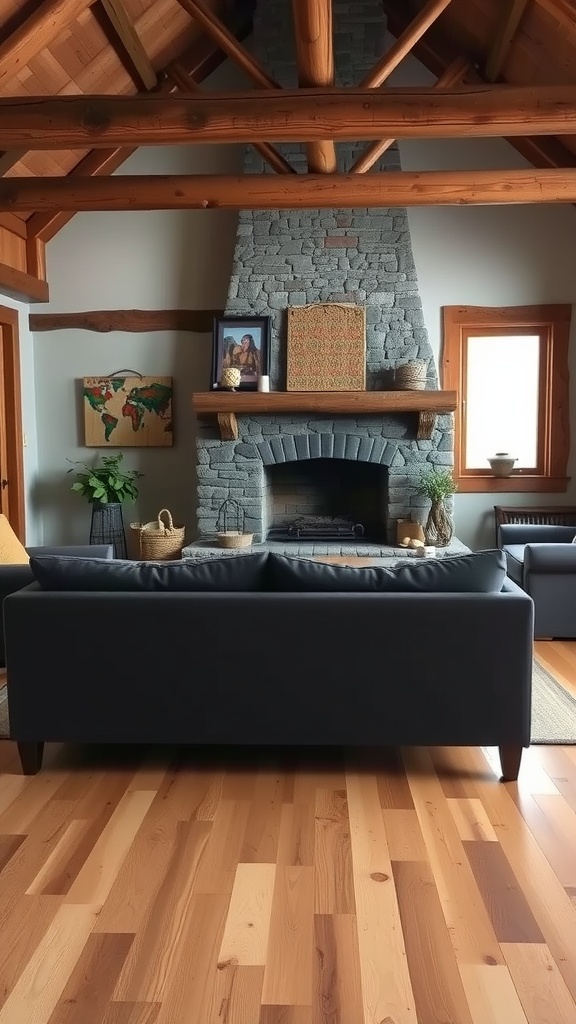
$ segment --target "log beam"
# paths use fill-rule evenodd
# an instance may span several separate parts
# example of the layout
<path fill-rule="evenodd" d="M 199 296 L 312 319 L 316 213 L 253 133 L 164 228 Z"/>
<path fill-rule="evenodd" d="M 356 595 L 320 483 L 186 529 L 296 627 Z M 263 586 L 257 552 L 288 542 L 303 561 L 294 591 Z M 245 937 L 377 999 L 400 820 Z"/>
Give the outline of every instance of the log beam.
<path fill-rule="evenodd" d="M 559 22 L 560 25 L 572 35 L 576 34 L 576 12 L 572 0 L 536 0 L 537 3 Z"/>
<path fill-rule="evenodd" d="M 392 73 L 406 55 L 410 52 L 421 37 L 436 20 L 452 0 L 430 0 L 427 4 L 375 66 L 361 81 L 360 86 L 364 88 L 376 87 L 381 85 Z"/>
<path fill-rule="evenodd" d="M 292 5 L 295 32 L 298 73 L 298 82 L 301 87 L 325 87 L 334 85 L 334 67 L 332 9 L 332 0 L 293 0 Z M 334 142 L 330 140 L 323 140 L 318 142 L 310 142 L 307 146 L 308 168 L 311 173 L 334 173 L 337 169 L 336 152 Z"/>
<path fill-rule="evenodd" d="M 370 144 L 350 168 L 351 172 L 366 173 L 394 143 L 396 139 L 387 139 Z M 457 58 L 440 77 L 433 88 L 439 89 L 455 85 L 462 81 L 469 67 L 469 62 L 464 58 Z"/>
<path fill-rule="evenodd" d="M 223 23 L 202 0 L 178 0 L 182 8 L 198 23 L 217 45 L 222 50 L 246 73 L 259 88 L 280 89 L 280 85 L 264 69 L 258 62 L 241 44 L 236 37 Z"/>
<path fill-rule="evenodd" d="M 91 331 L 98 333 L 123 332 L 133 332 L 138 333 L 162 331 L 183 331 L 199 333 L 212 333 L 215 317 L 222 317 L 222 310 L 189 310 L 185 309 L 159 310 L 122 309 L 118 310 L 99 310 L 64 313 L 29 314 L 29 329 L 34 332 L 45 332 L 71 329 Z"/>
<path fill-rule="evenodd" d="M 355 89 L 256 91 L 245 93 L 206 93 L 196 96 L 160 96 L 148 94 L 131 97 L 14 97 L 0 99 L 0 148 L 67 149 L 124 146 L 271 141 L 320 141 L 328 137 L 341 141 L 378 140 L 385 138 L 447 138 L 569 134 L 576 131 L 576 91 L 573 86 L 509 87 L 470 84 L 439 91 L 433 87 L 391 88 L 387 90 Z"/>
<path fill-rule="evenodd" d="M 102 5 L 111 24 L 122 46 L 126 53 L 132 67 L 145 89 L 149 90 L 155 88 L 157 83 L 157 77 L 147 53 L 136 30 L 134 23 L 128 14 L 123 0 L 101 0 Z"/>
<path fill-rule="evenodd" d="M 26 19 L 21 26 L 0 45 L 0 86 L 4 90 L 8 82 L 16 76 L 29 62 L 37 54 L 45 48 L 64 31 L 66 27 L 94 2 L 94 0 L 44 0 Z"/>
<path fill-rule="evenodd" d="M 368 175 L 346 174 L 322 175 L 255 175 L 221 176 L 214 175 L 122 176 L 99 178 L 49 177 L 0 179 L 0 211 L 62 210 L 75 211 L 131 211 L 161 209 L 276 209 L 390 206 L 576 203 L 576 168 L 537 170 L 390 172 Z"/>
<path fill-rule="evenodd" d="M 501 71 L 513 38 L 517 30 L 527 4 L 528 0 L 508 0 L 508 5 L 503 8 L 501 24 L 498 32 L 493 41 L 485 66 L 485 78 L 491 82 L 496 81 Z"/>

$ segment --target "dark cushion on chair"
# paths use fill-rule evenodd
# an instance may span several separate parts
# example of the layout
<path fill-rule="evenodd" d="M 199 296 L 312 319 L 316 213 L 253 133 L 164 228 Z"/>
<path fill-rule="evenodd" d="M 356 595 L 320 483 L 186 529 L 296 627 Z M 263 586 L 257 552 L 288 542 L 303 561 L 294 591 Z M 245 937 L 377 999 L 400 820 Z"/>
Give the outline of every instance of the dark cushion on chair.
<path fill-rule="evenodd" d="M 508 576 L 518 583 L 522 585 L 523 575 L 524 558 L 525 544 L 510 544 L 504 546 L 504 551 L 507 557 L 507 572 Z"/>
<path fill-rule="evenodd" d="M 485 593 L 501 591 L 506 574 L 506 558 L 501 550 L 487 550 L 463 555 L 436 559 L 415 559 L 393 568 L 379 567 L 351 567 L 274 554 L 269 554 L 268 569 L 270 589 L 275 591 L 394 592 L 465 592 Z"/>
<path fill-rule="evenodd" d="M 123 560 L 90 559 L 62 556 L 31 556 L 30 567 L 35 578 L 43 590 L 74 591 L 168 591 L 188 592 L 209 591 L 258 591 L 264 589 L 267 553 L 258 553 L 197 562 L 191 561 L 138 562 Z"/>

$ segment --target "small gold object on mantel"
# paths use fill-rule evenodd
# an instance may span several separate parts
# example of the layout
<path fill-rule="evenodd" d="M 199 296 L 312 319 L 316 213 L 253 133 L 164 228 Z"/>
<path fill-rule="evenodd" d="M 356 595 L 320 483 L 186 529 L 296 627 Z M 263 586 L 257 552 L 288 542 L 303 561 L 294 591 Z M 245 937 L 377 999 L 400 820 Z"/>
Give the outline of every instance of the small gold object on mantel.
<path fill-rule="evenodd" d="M 365 308 L 354 304 L 336 303 L 320 303 L 299 307 L 289 307 L 287 311 L 287 391 L 313 392 L 364 391 L 366 387 L 366 317 Z"/>
<path fill-rule="evenodd" d="M 221 387 L 230 390 L 235 390 L 240 385 L 241 379 L 241 370 L 236 367 L 225 367 L 222 371 L 220 382 Z"/>

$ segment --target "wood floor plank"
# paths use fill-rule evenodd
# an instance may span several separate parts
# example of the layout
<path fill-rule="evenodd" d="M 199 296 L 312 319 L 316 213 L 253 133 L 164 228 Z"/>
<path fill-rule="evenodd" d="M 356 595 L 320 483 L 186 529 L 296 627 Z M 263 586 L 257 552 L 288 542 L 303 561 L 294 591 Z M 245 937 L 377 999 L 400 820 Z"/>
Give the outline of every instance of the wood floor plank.
<path fill-rule="evenodd" d="M 155 791 L 144 791 L 137 790 L 126 793 L 119 803 L 64 899 L 68 904 L 91 903 L 102 907 L 115 881 L 117 875 L 138 830 L 155 796 Z"/>
<path fill-rule="evenodd" d="M 0 776 L 0 822 L 5 812 L 21 794 L 25 789 L 29 780 L 26 776 L 3 773 Z M 5 834 L 8 830 L 5 822 L 0 830 Z"/>
<path fill-rule="evenodd" d="M 19 848 L 26 838 L 24 835 L 0 835 L 0 874 Z"/>
<path fill-rule="evenodd" d="M 387 845 L 376 777 L 348 772 L 347 777 L 348 803 L 350 821 L 353 870 L 358 927 L 363 1004 L 366 1021 L 379 1021 L 389 1018 L 396 1024 L 417 1024 L 417 1019 L 404 942 L 402 934 L 398 904 L 392 877 L 392 868 Z"/>
<path fill-rule="evenodd" d="M 345 789 L 333 790 L 317 789 L 316 794 L 314 854 L 315 882 L 314 909 L 316 914 L 355 914 L 355 905 L 348 809 Z"/>
<path fill-rule="evenodd" d="M 429 862 L 397 861 L 392 863 L 399 904 L 400 914 L 417 1014 L 419 1021 L 441 1021 L 447 1024 L 473 1024 L 470 1012 Z"/>
<path fill-rule="evenodd" d="M 315 790 L 310 795 L 310 801 L 304 802 L 285 803 L 282 807 L 277 857 L 277 864 L 297 866 L 314 866 L 315 818 Z"/>
<path fill-rule="evenodd" d="M 423 861 L 427 859 L 427 853 L 416 810 L 388 809 L 384 808 L 382 812 L 390 859 L 394 861 Z"/>
<path fill-rule="evenodd" d="M 576 885 L 576 813 L 562 796 L 555 796 L 536 794 L 533 798 L 551 826 L 555 846 L 554 861 L 557 866 L 557 874 L 564 886 Z"/>
<path fill-rule="evenodd" d="M 544 938 L 515 876 L 500 845 L 496 842 L 479 841 L 473 842 L 465 841 L 463 845 L 494 929 L 498 941 L 512 943 L 544 943 Z"/>
<path fill-rule="evenodd" d="M 104 1016 L 100 1024 L 156 1024 L 159 1012 L 161 1007 L 159 1003 L 153 1004 L 149 1004 L 142 1002 L 133 1003 L 125 1002 L 111 1002 L 108 1007 Z"/>
<path fill-rule="evenodd" d="M 502 945 L 505 958 L 528 1020 L 529 1024 L 572 1024 L 576 1019 L 576 1004 L 563 980 L 556 964 L 545 944 L 507 944 Z"/>
<path fill-rule="evenodd" d="M 6 1000 L 15 987 L 55 917 L 61 903 L 60 898 L 43 896 L 33 897 L 25 896 L 13 900 L 0 929 L 0 1004 Z"/>
<path fill-rule="evenodd" d="M 381 805 L 382 809 L 413 810 L 414 806 L 403 763 L 399 750 L 395 748 L 389 748 L 381 754 L 375 773 Z"/>
<path fill-rule="evenodd" d="M 49 1019 L 49 1024 L 85 1024 L 91 1020 L 98 1021 L 103 1018 L 113 993 L 116 982 L 130 949 L 134 936 L 126 934 L 97 934 L 93 933 L 88 936 L 86 944 L 69 977 L 62 993 Z"/>
<path fill-rule="evenodd" d="M 90 826 L 90 821 L 73 819 L 66 827 L 62 833 L 56 845 L 46 859 L 26 890 L 27 895 L 58 895 L 62 893 L 54 892 L 54 888 L 60 888 L 60 881 L 66 865 L 69 861 L 71 848 L 75 847 L 79 840 Z"/>
<path fill-rule="evenodd" d="M 285 789 L 285 778 L 280 770 L 264 770 L 259 772 L 255 782 L 253 799 L 252 799 L 242 848 L 239 855 L 239 863 L 275 863 L 277 858 L 281 816 Z"/>
<path fill-rule="evenodd" d="M 458 963 L 502 963 L 502 955 L 491 923 L 439 781 L 435 774 L 429 751 L 411 748 L 404 753 L 409 782 L 444 914 L 449 928 Z"/>
<path fill-rule="evenodd" d="M 219 805 L 212 824 L 205 853 L 201 861 L 195 883 L 195 892 L 199 894 L 231 894 L 238 860 L 244 841 L 250 808 L 250 801 L 246 800 L 237 801 L 229 800 L 222 800 Z"/>
<path fill-rule="evenodd" d="M 476 798 L 453 799 L 449 798 L 447 803 L 462 841 L 473 841 L 480 840 L 498 842 L 497 836 L 480 800 Z"/>
<path fill-rule="evenodd" d="M 518 993 L 507 966 L 495 966 L 462 964 L 459 968 L 470 1011 L 474 1024 L 528 1024 Z"/>
<path fill-rule="evenodd" d="M 217 1022 L 219 1013 L 218 956 L 222 941 L 229 901 L 228 894 L 199 894 L 192 897 L 189 910 L 181 936 L 181 940 L 176 947 L 176 956 L 170 964 L 160 1012 L 158 1016 L 158 1024 L 173 1024 L 177 1021 L 186 1021 L 210 1024 Z"/>
<path fill-rule="evenodd" d="M 262 1006 L 259 1020 L 259 1024 L 313 1024 L 312 1013 L 312 1007 L 298 1007 L 278 1005 L 276 1006 Z"/>
<path fill-rule="evenodd" d="M 264 966 L 266 963 L 276 868 L 275 864 L 249 864 L 238 864 L 235 876 L 222 944 L 219 953 L 219 967 L 231 962 L 240 966 Z"/>
<path fill-rule="evenodd" d="M 115 1000 L 130 1002 L 142 1001 L 152 1004 L 162 1001 L 168 977 L 179 954 L 179 948 L 191 911 L 193 893 L 200 862 L 205 851 L 212 826 L 212 822 L 195 820 L 190 822 L 178 822 L 172 839 L 170 856 L 161 873 L 149 878 L 149 888 L 143 890 L 136 885 L 127 891 L 128 898 L 138 904 L 141 900 L 145 908 L 143 916 L 138 918 L 136 937 L 114 993 Z M 114 931 L 122 932 L 127 919 L 134 920 L 134 914 L 123 915 L 122 906 L 115 902 L 111 920 L 115 925 Z M 98 925 L 99 930 L 108 907 L 105 903 Z M 140 885 L 144 886 L 145 880 L 142 876 Z"/>
<path fill-rule="evenodd" d="M 212 1002 L 212 1011 L 208 1024 L 259 1024 L 264 972 L 264 966 L 240 966 L 236 964 L 228 963 L 225 967 L 219 967 L 217 972 Z"/>
<path fill-rule="evenodd" d="M 62 777 L 56 773 L 42 772 L 35 776 L 26 778 L 23 786 L 16 787 L 13 783 L 9 793 L 16 792 L 16 797 L 25 794 L 25 799 L 10 799 L 8 806 L 0 815 L 0 834 L 27 834 L 33 821 L 41 812 L 48 802 L 52 800 L 62 781 Z"/>
<path fill-rule="evenodd" d="M 312 1005 L 312 991 L 314 900 L 314 869 L 310 866 L 298 866 L 279 864 L 277 868 L 273 898 L 267 958 L 265 967 L 262 1000 L 262 1004 Z"/>
<path fill-rule="evenodd" d="M 330 1021 L 339 1024 L 364 1024 L 364 1015 L 362 993 L 360 981 L 360 959 L 356 916 L 351 914 L 317 914 L 314 919 L 314 944 L 315 952 L 314 985 L 314 1001 L 312 1009 L 312 1024 L 326 1024 Z"/>
<path fill-rule="evenodd" d="M 42 940 L 32 955 L 15 986 L 0 1010 L 0 1024 L 48 1024 L 68 979 L 84 948 L 97 916 L 99 906 L 74 906 L 60 905 Z"/>

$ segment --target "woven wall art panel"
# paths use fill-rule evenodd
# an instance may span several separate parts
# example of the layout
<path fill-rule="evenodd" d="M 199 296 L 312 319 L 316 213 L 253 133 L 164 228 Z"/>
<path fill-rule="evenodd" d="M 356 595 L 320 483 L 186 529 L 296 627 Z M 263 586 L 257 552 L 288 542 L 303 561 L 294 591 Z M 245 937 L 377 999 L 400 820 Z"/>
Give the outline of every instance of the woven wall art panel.
<path fill-rule="evenodd" d="M 365 308 L 356 305 L 335 303 L 323 303 L 297 307 L 289 307 L 287 311 L 287 391 L 364 391 L 366 384 L 366 323 Z"/>

